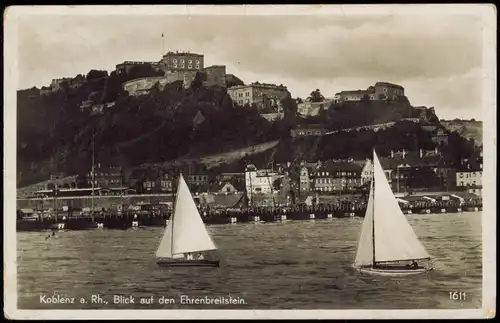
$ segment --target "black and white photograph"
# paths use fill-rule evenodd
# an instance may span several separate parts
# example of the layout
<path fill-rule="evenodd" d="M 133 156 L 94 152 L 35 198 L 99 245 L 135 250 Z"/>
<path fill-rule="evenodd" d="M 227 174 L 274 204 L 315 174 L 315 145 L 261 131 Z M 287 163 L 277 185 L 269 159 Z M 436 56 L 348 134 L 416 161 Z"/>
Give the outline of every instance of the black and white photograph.
<path fill-rule="evenodd" d="M 491 4 L 379 5 L 255 5 L 9 6 L 4 13 L 4 316 L 13 319 L 98 319 L 193 318 L 204 319 L 257 318 L 366 319 L 494 318 L 496 314 L 496 7 Z"/>

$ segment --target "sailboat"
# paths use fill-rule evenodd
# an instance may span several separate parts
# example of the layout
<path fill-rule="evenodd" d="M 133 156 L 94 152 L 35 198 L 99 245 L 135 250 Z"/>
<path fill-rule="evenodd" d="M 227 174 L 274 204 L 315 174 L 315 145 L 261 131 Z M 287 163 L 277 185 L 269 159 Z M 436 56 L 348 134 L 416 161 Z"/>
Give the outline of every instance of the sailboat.
<path fill-rule="evenodd" d="M 174 208 L 174 212 L 172 214 L 156 252 L 156 263 L 160 266 L 200 266 L 219 267 L 219 261 L 216 257 L 215 252 L 217 248 L 205 226 L 189 189 L 182 175 L 180 173 L 178 184 Z"/>
<path fill-rule="evenodd" d="M 370 189 L 370 193 L 364 220 L 362 225 L 354 267 L 363 273 L 393 276 L 401 276 L 419 274 L 433 269 L 430 263 L 430 256 L 423 246 L 401 210 L 388 182 L 382 167 L 375 151 L 373 151 L 373 178 Z M 426 267 L 416 262 L 427 263 Z"/>

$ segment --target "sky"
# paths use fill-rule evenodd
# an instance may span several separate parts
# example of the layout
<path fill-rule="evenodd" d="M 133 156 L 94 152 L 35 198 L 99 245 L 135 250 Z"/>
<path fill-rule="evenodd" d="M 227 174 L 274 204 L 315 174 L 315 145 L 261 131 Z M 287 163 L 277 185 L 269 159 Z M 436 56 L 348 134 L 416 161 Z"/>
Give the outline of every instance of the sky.
<path fill-rule="evenodd" d="M 195 14 L 169 15 L 167 10 L 161 14 L 149 15 L 140 10 L 88 15 L 76 12 L 64 15 L 46 14 L 21 15 L 18 19 L 18 89 L 49 85 L 51 79 L 85 74 L 92 69 L 115 70 L 115 65 L 125 61 L 158 61 L 166 51 L 189 51 L 205 55 L 205 65 L 226 65 L 228 73 L 234 74 L 246 83 L 255 81 L 286 85 L 293 97 L 306 98 L 314 89 L 320 89 L 325 97 L 331 97 L 343 90 L 365 89 L 379 80 L 402 85 L 412 105 L 434 107 L 439 118 L 447 119 L 458 118 L 482 120 L 483 76 L 484 69 L 482 29 L 485 23 L 479 15 L 464 11 L 454 13 L 418 14 L 409 10 L 402 13 L 383 11 L 377 13 L 373 10 L 351 11 L 341 8 L 340 14 L 312 14 L 303 9 L 304 15 L 288 15 L 278 10 L 266 15 L 241 14 L 223 15 Z"/>

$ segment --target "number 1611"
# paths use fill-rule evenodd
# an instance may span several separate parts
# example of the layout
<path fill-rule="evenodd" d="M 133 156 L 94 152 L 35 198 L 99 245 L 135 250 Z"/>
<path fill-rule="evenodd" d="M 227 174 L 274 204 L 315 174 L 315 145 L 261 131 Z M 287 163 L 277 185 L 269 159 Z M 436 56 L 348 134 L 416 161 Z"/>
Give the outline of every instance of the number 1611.
<path fill-rule="evenodd" d="M 450 300 L 459 301 L 465 301 L 467 296 L 465 292 L 449 292 L 449 293 Z"/>

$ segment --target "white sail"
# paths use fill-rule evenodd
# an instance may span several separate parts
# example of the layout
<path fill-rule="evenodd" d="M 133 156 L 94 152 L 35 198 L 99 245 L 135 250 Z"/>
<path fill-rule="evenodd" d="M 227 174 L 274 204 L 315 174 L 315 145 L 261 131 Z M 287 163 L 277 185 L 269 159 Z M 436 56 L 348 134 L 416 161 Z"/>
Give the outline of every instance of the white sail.
<path fill-rule="evenodd" d="M 384 173 L 383 169 L 377 156 L 374 150 L 374 220 L 375 262 L 383 262 L 431 258 L 421 243 L 401 210 Z"/>
<path fill-rule="evenodd" d="M 204 225 L 203 221 L 196 206 L 188 187 L 182 175 L 180 175 L 179 180 L 173 220 L 171 221 L 172 225 L 173 242 L 172 247 L 172 254 L 175 254 L 213 250 L 217 249 Z"/>
<path fill-rule="evenodd" d="M 373 198 L 373 182 L 372 180 L 369 194 L 369 198 L 367 206 L 359 240 L 357 252 L 355 260 L 355 266 L 362 266 L 369 265 L 373 263 L 373 224 Z"/>
<path fill-rule="evenodd" d="M 172 258 L 172 225 L 173 221 L 169 221 L 165 230 L 164 234 L 156 252 L 156 257 L 159 258 Z"/>

